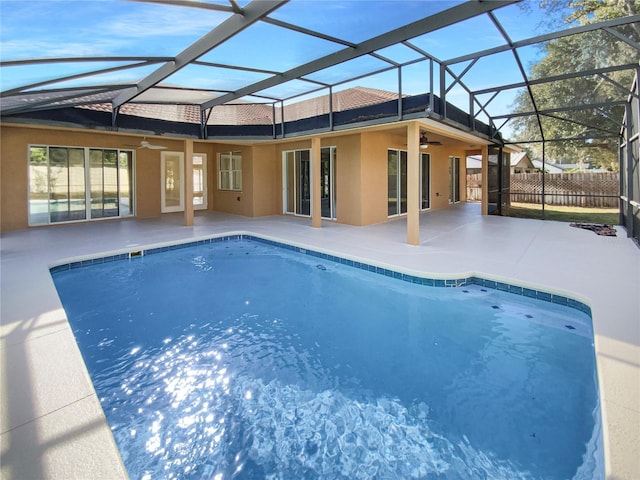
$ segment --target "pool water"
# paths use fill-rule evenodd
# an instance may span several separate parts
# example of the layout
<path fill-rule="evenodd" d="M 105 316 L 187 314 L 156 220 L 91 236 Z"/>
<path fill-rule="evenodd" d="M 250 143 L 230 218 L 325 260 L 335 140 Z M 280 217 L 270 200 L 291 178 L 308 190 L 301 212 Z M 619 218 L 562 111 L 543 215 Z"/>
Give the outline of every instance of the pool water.
<path fill-rule="evenodd" d="M 595 360 L 590 316 L 575 309 L 475 285 L 453 288 L 426 287 L 243 238 L 53 273 L 54 281 L 131 479 L 559 479 L 604 477 Z"/>

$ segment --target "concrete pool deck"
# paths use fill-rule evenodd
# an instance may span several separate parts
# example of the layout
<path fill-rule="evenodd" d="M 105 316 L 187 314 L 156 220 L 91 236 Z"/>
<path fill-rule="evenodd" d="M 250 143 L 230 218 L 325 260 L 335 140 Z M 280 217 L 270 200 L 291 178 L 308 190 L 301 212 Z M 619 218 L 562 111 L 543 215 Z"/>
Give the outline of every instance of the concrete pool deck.
<path fill-rule="evenodd" d="M 194 227 L 183 227 L 181 213 L 158 218 L 84 223 L 4 233 L 1 238 L 0 277 L 1 326 L 0 443 L 0 477 L 4 479 L 115 479 L 127 477 L 103 413 L 56 292 L 48 267 L 74 259 L 116 252 L 140 250 L 145 247 L 232 232 L 252 233 L 283 241 L 435 277 L 461 277 L 473 275 L 558 293 L 586 303 L 592 310 L 603 416 L 607 479 L 640 479 L 640 274 L 640 250 L 618 226 L 618 237 L 605 237 L 558 222 L 481 216 L 477 204 L 463 204 L 449 209 L 421 215 L 420 246 L 406 245 L 406 221 L 401 219 L 366 227 L 352 227 L 324 221 L 322 228 L 312 228 L 309 219 L 280 216 L 249 218 L 210 212 L 196 214 Z"/>

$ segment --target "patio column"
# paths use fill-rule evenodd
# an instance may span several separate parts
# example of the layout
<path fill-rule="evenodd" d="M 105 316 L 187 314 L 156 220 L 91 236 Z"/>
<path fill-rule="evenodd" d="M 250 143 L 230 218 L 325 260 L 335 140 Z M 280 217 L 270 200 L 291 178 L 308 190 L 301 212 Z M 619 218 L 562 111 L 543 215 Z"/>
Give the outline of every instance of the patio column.
<path fill-rule="evenodd" d="M 320 137 L 312 137 L 311 142 L 311 173 L 310 177 L 311 189 L 311 209 L 312 227 L 321 227 L 321 155 L 321 141 Z"/>
<path fill-rule="evenodd" d="M 193 226 L 194 217 L 193 198 L 193 140 L 189 139 L 184 140 L 185 183 L 184 226 Z"/>
<path fill-rule="evenodd" d="M 420 245 L 419 235 L 420 191 L 420 171 L 419 138 L 420 132 L 418 123 L 410 123 L 407 128 L 407 243 L 411 245 Z"/>
<path fill-rule="evenodd" d="M 489 148 L 488 145 L 484 145 L 481 147 L 482 151 L 482 163 L 481 170 L 482 174 L 481 195 L 481 215 L 488 215 L 488 178 L 489 174 L 488 165 L 488 152 Z"/>

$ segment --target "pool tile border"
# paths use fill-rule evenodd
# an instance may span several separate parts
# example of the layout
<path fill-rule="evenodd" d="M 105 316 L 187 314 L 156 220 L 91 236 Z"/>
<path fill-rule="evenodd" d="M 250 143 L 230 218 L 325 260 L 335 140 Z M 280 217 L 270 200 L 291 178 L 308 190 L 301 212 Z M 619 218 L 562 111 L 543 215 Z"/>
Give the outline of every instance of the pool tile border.
<path fill-rule="evenodd" d="M 455 279 L 438 279 L 408 274 L 366 263 L 293 245 L 248 234 L 239 233 L 230 235 L 219 236 L 163 246 L 131 251 L 107 256 L 80 260 L 53 266 L 49 269 L 51 274 L 92 265 L 122 260 L 134 260 L 145 256 L 202 245 L 217 243 L 233 240 L 249 240 L 338 263 L 415 284 L 427 286 L 453 288 L 474 285 L 536 299 L 565 306 L 581 311 L 591 317 L 591 308 L 583 302 L 558 294 L 474 276 Z"/>

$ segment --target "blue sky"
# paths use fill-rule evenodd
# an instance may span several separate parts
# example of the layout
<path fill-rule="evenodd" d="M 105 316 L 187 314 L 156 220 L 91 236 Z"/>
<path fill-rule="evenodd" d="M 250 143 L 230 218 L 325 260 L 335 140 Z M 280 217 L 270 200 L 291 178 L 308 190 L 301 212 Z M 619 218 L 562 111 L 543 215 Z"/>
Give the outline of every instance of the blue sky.
<path fill-rule="evenodd" d="M 117 0 L 30 0 L 0 0 L 0 58 L 4 61 L 21 59 L 90 56 L 174 56 L 227 18 L 229 14 L 209 10 Z M 358 42 L 400 26 L 406 23 L 457 5 L 460 1 L 293 0 L 272 14 L 273 18 L 292 23 L 352 42 Z M 343 48 L 327 41 L 292 32 L 267 24 L 261 24 L 244 31 L 201 59 L 206 61 L 282 71 Z M 486 15 L 415 39 L 411 42 L 440 59 L 446 59 L 500 45 L 505 42 Z M 188 66 L 165 82 L 188 87 L 227 90 L 262 79 L 268 75 Z M 43 65 L 3 68 L 0 86 L 3 91 L 21 85 L 117 65 L 101 62 L 95 63 Z M 482 59 L 464 78 L 473 90 L 522 80 L 511 55 L 507 53 Z M 516 5 L 497 10 L 496 15 L 514 41 L 545 33 L 540 25 L 541 16 L 532 0 L 526 0 L 534 11 L 526 12 Z M 309 76 L 315 80 L 333 83 L 387 65 L 380 60 L 365 57 Z M 53 84 L 50 88 L 106 83 L 119 83 L 135 81 L 154 71 L 157 65 L 105 74 L 96 78 Z M 428 91 L 428 63 L 422 62 L 403 71 L 403 93 L 419 93 Z M 390 73 L 358 81 L 354 84 L 397 91 L 397 73 Z M 288 96 L 306 91 L 311 87 L 308 83 L 297 81 L 275 88 L 269 93 L 275 96 Z M 403 46 L 396 46 L 378 52 L 401 63 L 417 57 L 415 52 Z M 539 50 L 530 47 L 521 52 L 525 66 L 536 59 Z M 495 99 L 492 105 L 506 107 L 514 97 L 512 92 Z M 463 105 L 468 103 L 461 89 L 453 88 L 448 99 L 453 102 L 458 95 Z M 224 0 L 209 3 L 227 4 Z M 456 67 L 459 72 L 467 64 Z"/>

